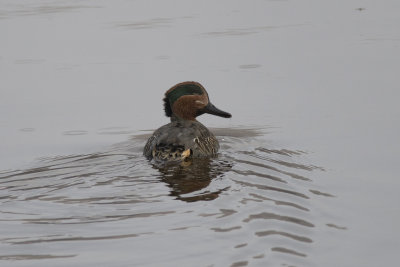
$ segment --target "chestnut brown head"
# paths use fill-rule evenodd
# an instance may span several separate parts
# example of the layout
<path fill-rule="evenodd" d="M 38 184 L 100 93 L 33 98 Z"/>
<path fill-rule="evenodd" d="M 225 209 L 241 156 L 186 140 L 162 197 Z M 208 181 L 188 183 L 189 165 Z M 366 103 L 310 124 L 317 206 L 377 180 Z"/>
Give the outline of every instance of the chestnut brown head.
<path fill-rule="evenodd" d="M 171 88 L 165 93 L 164 104 L 164 108 L 166 116 L 171 117 L 173 114 L 183 119 L 190 120 L 195 120 L 197 116 L 207 113 L 218 116 L 226 118 L 230 118 L 231 114 L 221 110 L 215 107 L 209 100 L 208 94 L 205 89 L 201 84 L 196 82 L 189 81 L 177 84 Z"/>

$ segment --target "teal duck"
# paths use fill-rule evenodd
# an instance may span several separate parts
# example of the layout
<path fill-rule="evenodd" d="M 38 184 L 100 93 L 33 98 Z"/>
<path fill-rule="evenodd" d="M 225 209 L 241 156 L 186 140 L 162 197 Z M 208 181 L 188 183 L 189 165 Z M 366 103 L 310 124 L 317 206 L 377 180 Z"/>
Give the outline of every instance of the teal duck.
<path fill-rule="evenodd" d="M 216 108 L 209 100 L 208 93 L 200 83 L 189 81 L 177 84 L 171 88 L 165 93 L 164 104 L 165 115 L 170 118 L 171 122 L 157 129 L 148 140 L 144 148 L 143 154 L 146 158 L 158 161 L 181 161 L 190 158 L 200 158 L 216 156 L 219 148 L 219 144 L 215 136 L 202 124 L 196 120 L 196 117 L 206 113 L 226 118 L 230 118 L 231 114 Z"/>

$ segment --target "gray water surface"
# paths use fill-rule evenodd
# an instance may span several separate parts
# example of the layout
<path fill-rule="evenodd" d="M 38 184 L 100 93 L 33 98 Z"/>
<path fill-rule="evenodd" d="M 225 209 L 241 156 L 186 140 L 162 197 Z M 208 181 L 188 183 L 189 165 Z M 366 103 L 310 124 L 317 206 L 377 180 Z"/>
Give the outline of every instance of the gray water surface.
<path fill-rule="evenodd" d="M 400 124 L 399 92 L 400 48 L 400 2 L 396 0 L 336 1 L 244 1 L 44 0 L 1 0 L 0 8 L 0 266 L 365 266 L 398 265 L 400 210 L 399 178 Z M 221 144 L 220 155 L 214 159 L 194 162 L 190 165 L 161 168 L 153 166 L 140 154 L 148 136 L 155 129 L 168 122 L 162 111 L 162 95 L 177 82 L 196 80 L 206 87 L 213 104 L 233 115 L 232 120 L 205 115 L 198 119 L 215 133 Z"/>
<path fill-rule="evenodd" d="M 56 265 L 67 266 L 84 263 L 90 266 L 107 265 L 130 266 L 204 266 L 217 265 L 222 266 L 255 264 L 294 265 L 313 266 L 312 253 L 315 245 L 314 236 L 320 231 L 326 231 L 331 228 L 335 231 L 343 231 L 345 226 L 338 225 L 330 218 L 331 214 L 323 214 L 316 206 L 320 199 L 335 197 L 330 192 L 321 190 L 311 177 L 324 172 L 323 168 L 307 162 L 307 152 L 268 145 L 259 136 L 266 133 L 263 129 L 226 128 L 213 130 L 218 134 L 223 152 L 215 159 L 196 159 L 188 165 L 155 167 L 144 158 L 141 151 L 146 135 L 134 136 L 131 140 L 115 145 L 106 151 L 89 154 L 54 157 L 40 160 L 33 168 L 1 173 L 2 209 L 1 259 L 15 263 L 29 261 L 30 266 Z"/>

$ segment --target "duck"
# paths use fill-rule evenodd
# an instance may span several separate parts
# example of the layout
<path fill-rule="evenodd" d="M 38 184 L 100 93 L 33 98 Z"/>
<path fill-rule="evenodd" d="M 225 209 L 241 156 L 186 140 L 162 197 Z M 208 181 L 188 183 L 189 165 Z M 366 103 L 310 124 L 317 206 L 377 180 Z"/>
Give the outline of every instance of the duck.
<path fill-rule="evenodd" d="M 210 102 L 208 94 L 206 90 L 200 83 L 193 81 L 185 81 L 177 84 L 167 90 L 163 99 L 165 115 L 170 118 L 170 123 L 162 126 L 155 131 L 148 140 L 144 147 L 143 154 L 147 159 L 159 162 L 166 162 L 183 161 L 195 158 L 206 158 L 215 157 L 219 149 L 219 143 L 215 136 L 203 124 L 196 120 L 197 117 L 205 113 L 214 115 L 225 118 L 232 118 L 231 114 L 221 110 L 216 107 Z"/>

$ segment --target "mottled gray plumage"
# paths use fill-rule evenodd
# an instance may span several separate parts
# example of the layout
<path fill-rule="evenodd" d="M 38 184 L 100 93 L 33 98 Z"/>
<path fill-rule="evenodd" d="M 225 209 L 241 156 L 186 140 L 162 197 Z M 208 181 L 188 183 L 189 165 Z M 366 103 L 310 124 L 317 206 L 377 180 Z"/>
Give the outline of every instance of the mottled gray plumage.
<path fill-rule="evenodd" d="M 165 93 L 164 104 L 164 108 L 166 116 L 171 118 L 171 122 L 157 129 L 149 139 L 144 148 L 143 154 L 149 159 L 162 162 L 181 161 L 185 161 L 189 158 L 196 158 L 216 156 L 219 148 L 219 143 L 213 134 L 202 124 L 196 120 L 196 117 L 206 113 L 226 118 L 230 118 L 231 114 L 217 108 L 209 101 L 208 94 L 203 86 L 196 82 L 189 81 L 176 84 Z"/>
<path fill-rule="evenodd" d="M 215 137 L 204 125 L 197 121 L 184 120 L 172 114 L 171 122 L 157 129 L 148 140 L 145 146 L 143 154 L 150 159 L 168 161 L 181 160 L 181 153 L 190 148 L 192 157 L 207 157 L 214 156 L 217 154 L 219 147 L 218 141 Z"/>

